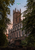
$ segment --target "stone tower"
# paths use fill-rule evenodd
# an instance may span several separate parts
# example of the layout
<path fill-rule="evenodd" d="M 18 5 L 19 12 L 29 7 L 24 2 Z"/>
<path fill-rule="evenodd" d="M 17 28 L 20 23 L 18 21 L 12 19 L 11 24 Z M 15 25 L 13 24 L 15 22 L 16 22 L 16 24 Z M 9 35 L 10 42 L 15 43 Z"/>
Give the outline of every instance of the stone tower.
<path fill-rule="evenodd" d="M 14 26 L 19 23 L 21 22 L 21 8 L 19 12 L 19 10 L 16 11 L 16 7 L 14 11 L 13 9 L 13 26 Z"/>

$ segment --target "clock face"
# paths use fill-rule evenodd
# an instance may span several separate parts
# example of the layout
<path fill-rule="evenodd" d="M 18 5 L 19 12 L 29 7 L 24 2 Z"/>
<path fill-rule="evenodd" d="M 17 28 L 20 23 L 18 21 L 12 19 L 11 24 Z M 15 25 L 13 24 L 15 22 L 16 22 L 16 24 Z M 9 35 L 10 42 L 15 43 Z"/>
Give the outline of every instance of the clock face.
<path fill-rule="evenodd" d="M 0 21 L 2 19 L 2 15 L 0 13 Z"/>

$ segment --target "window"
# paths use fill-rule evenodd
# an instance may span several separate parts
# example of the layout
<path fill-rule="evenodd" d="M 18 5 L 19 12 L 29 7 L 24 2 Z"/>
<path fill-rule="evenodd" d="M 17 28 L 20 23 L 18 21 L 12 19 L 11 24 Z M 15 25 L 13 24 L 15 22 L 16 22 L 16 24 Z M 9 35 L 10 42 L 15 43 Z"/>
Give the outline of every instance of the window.
<path fill-rule="evenodd" d="M 14 30 L 15 32 L 15 27 Z"/>
<path fill-rule="evenodd" d="M 20 28 L 20 23 L 19 25 L 19 30 Z"/>
<path fill-rule="evenodd" d="M 19 32 L 19 38 L 20 36 L 20 30 Z"/>
<path fill-rule="evenodd" d="M 17 14 L 16 16 L 16 23 L 17 21 Z"/>
<path fill-rule="evenodd" d="M 14 39 L 15 37 L 15 32 L 14 34 Z"/>
<path fill-rule="evenodd" d="M 17 28 L 18 30 L 18 26 L 17 24 Z"/>
<path fill-rule="evenodd" d="M 16 17 L 16 21 L 17 23 L 17 19 Z"/>
<path fill-rule="evenodd" d="M 21 23 L 21 29 L 23 27 Z"/>
<path fill-rule="evenodd" d="M 17 26 L 16 29 L 17 31 Z"/>
<path fill-rule="evenodd" d="M 23 30 L 22 32 L 22 37 L 23 35 Z"/>
<path fill-rule="evenodd" d="M 18 36 L 18 31 L 17 33 L 17 38 Z"/>
<path fill-rule="evenodd" d="M 19 19 L 19 23 L 21 21 L 20 17 Z"/>

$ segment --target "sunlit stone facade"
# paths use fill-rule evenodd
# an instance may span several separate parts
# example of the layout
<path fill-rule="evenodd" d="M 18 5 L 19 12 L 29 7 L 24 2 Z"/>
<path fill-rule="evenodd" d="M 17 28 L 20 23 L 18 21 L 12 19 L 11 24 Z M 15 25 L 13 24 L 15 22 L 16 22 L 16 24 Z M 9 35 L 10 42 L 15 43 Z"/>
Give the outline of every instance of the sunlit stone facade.
<path fill-rule="evenodd" d="M 23 25 L 22 26 L 21 19 L 21 8 L 20 11 L 16 11 L 16 7 L 14 11 L 13 9 L 13 30 L 12 28 L 9 32 L 9 39 L 13 39 L 22 37 L 23 35 L 24 33 L 25 35 L 25 30 L 21 31 L 23 30 L 21 29 Z"/>

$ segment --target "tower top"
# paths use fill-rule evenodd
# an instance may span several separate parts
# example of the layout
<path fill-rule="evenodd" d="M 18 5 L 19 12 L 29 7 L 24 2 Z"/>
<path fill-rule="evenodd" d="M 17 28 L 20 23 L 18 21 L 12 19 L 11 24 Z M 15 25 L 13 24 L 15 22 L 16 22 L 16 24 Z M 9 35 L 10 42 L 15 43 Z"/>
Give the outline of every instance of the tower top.
<path fill-rule="evenodd" d="M 17 10 L 16 7 L 14 11 L 13 9 L 13 13 L 17 12 L 21 13 L 21 9 L 19 10 Z"/>
<path fill-rule="evenodd" d="M 21 22 L 21 14 L 20 16 L 21 12 L 21 8 L 20 10 L 16 10 L 16 7 L 14 11 L 13 9 L 13 25 L 15 25 Z M 18 16 L 19 16 L 19 17 L 18 18 Z"/>

